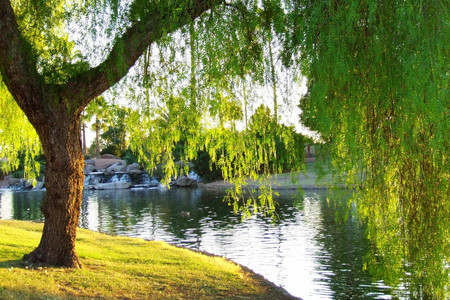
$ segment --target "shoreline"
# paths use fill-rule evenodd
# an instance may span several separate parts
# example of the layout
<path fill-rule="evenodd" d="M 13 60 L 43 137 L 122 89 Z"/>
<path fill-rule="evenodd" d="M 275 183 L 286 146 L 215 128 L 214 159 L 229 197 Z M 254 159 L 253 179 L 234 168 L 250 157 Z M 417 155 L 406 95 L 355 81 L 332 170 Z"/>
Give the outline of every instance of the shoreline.
<path fill-rule="evenodd" d="M 18 250 L 8 253 L 0 262 L 3 266 L 0 270 L 0 274 L 4 279 L 0 285 L 0 297 L 12 298 L 26 296 L 25 298 L 63 298 L 94 297 L 139 299 L 144 298 L 165 298 L 160 292 L 162 287 L 168 298 L 187 299 L 207 299 L 235 297 L 253 299 L 301 299 L 290 294 L 283 288 L 275 284 L 247 267 L 221 256 L 177 246 L 162 242 L 106 234 L 80 228 L 77 237 L 77 251 L 82 259 L 84 268 L 80 269 L 64 269 L 37 265 L 29 266 L 23 265 L 21 258 L 24 252 L 32 250 L 39 240 L 42 224 L 29 221 L 0 220 L 0 253 L 12 245 Z M 51 279 L 46 285 L 41 285 L 43 281 L 48 280 L 50 275 Z M 80 278 L 83 278 L 84 285 L 80 285 Z M 17 239 L 18 235 L 24 238 Z M 104 288 L 104 285 L 113 289 Z"/>
<path fill-rule="evenodd" d="M 306 160 L 306 170 L 302 171 L 290 172 L 274 175 L 270 174 L 268 178 L 271 187 L 273 191 L 282 190 L 297 190 L 300 188 L 304 190 L 325 190 L 332 186 L 332 179 L 329 174 L 323 178 L 319 179 L 314 169 L 315 158 Z M 233 183 L 222 180 L 208 183 L 199 183 L 197 187 L 209 190 L 226 190 L 233 187 Z M 244 189 L 258 189 L 265 184 L 264 181 L 263 176 L 259 176 L 258 180 L 246 179 Z"/>

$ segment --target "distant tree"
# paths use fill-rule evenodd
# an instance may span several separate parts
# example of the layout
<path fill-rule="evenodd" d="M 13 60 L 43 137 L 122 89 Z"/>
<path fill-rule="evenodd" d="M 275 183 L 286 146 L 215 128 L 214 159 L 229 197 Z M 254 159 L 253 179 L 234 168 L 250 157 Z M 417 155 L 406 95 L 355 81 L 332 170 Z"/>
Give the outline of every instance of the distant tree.
<path fill-rule="evenodd" d="M 104 98 L 100 96 L 93 100 L 86 108 L 84 117 L 86 120 L 90 120 L 94 117 L 94 121 L 92 125 L 92 129 L 94 129 L 96 134 L 95 142 L 96 147 L 95 156 L 98 157 L 100 156 L 100 131 L 107 127 L 106 123 L 110 113 L 110 107 Z"/>
<path fill-rule="evenodd" d="M 128 146 L 127 143 L 128 128 L 126 123 L 129 112 L 129 108 L 123 107 L 114 104 L 109 106 L 107 114 L 104 119 L 105 130 L 100 136 L 104 143 L 106 147 L 110 147 L 114 146 L 117 150 L 120 157 L 120 153 L 125 152 Z"/>

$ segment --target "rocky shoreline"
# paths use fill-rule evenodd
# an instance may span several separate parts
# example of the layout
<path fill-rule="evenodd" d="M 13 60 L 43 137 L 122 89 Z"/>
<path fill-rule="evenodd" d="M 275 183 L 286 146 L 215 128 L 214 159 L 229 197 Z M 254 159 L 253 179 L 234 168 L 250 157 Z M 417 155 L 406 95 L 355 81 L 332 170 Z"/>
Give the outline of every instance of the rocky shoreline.
<path fill-rule="evenodd" d="M 85 175 L 84 186 L 85 190 L 94 190 L 140 188 L 155 188 L 161 186 L 159 178 L 151 176 L 141 169 L 138 163 L 133 163 L 129 165 L 123 160 L 117 157 L 110 155 L 103 155 L 97 159 L 85 160 L 85 164 L 84 171 Z M 0 188 L 4 189 L 23 190 L 34 190 L 45 189 L 45 180 L 33 182 L 32 180 L 13 178 L 10 176 L 5 176 L 4 180 L 0 180 Z M 193 172 L 190 172 L 189 176 L 182 176 L 172 181 L 170 185 L 176 187 L 196 187 L 199 182 L 201 182 L 201 178 Z"/>
<path fill-rule="evenodd" d="M 85 179 L 84 186 L 86 190 L 124 189 L 133 188 L 156 188 L 161 187 L 160 178 L 151 176 L 141 169 L 138 163 L 129 164 L 117 157 L 110 155 L 102 155 L 99 159 L 85 160 Z M 307 172 L 284 173 L 285 174 L 274 175 L 269 178 L 270 185 L 273 190 L 296 190 L 300 187 L 303 189 L 327 189 L 331 182 L 331 178 L 329 176 L 319 183 L 317 176 L 310 168 Z M 169 184 L 173 187 L 198 187 L 213 190 L 226 190 L 233 187 L 233 184 L 222 180 L 208 183 L 203 183 L 200 177 L 192 171 L 188 176 L 182 176 L 174 180 Z M 7 175 L 3 181 L 0 180 L 0 188 L 6 188 L 20 190 L 33 190 L 45 188 L 44 182 L 37 181 L 35 184 L 30 180 L 12 178 Z M 247 180 L 245 189 L 258 189 L 263 183 L 258 180 Z M 312 164 L 314 160 L 306 162 Z"/>

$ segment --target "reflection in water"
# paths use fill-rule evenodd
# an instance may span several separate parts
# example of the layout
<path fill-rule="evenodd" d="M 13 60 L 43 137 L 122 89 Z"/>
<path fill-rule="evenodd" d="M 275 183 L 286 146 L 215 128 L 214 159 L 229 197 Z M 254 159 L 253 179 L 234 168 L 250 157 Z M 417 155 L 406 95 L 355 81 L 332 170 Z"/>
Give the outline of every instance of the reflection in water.
<path fill-rule="evenodd" d="M 41 202 L 46 192 L 42 190 L 36 191 L 21 191 L 15 192 L 8 190 L 0 190 L 0 218 L 3 219 L 30 220 L 43 221 L 43 216 L 40 210 Z"/>
<path fill-rule="evenodd" d="M 12 219 L 13 217 L 13 207 L 12 203 L 13 199 L 12 194 L 6 191 L 3 195 L 0 191 L 0 219 Z"/>
<path fill-rule="evenodd" d="M 306 193 L 302 200 L 295 200 L 291 194 L 283 194 L 279 199 L 278 218 L 274 223 L 270 218 L 258 217 L 241 222 L 241 217 L 234 215 L 231 208 L 221 201 L 223 194 L 199 189 L 177 189 L 165 190 L 145 190 L 85 191 L 80 226 L 105 233 L 132 236 L 147 239 L 163 240 L 177 245 L 225 256 L 252 269 L 285 288 L 292 294 L 307 299 L 339 299 L 356 298 L 389 299 L 391 294 L 406 298 L 410 296 L 404 286 L 412 276 L 405 276 L 409 269 L 391 271 L 386 268 L 392 262 L 403 257 L 390 258 L 388 254 L 377 248 L 365 237 L 367 233 L 373 234 L 373 228 L 369 228 L 355 216 L 356 207 L 344 205 L 352 194 L 341 192 L 341 200 L 327 201 L 327 192 Z M 39 207 L 43 192 L 2 193 L 0 200 L 0 217 L 33 220 L 42 219 Z M 420 254 L 428 254 L 427 259 L 441 258 L 439 269 L 444 270 L 441 248 L 424 249 Z M 426 267 L 437 262 L 423 261 L 420 267 Z M 400 247 L 399 241 L 392 241 L 393 247 Z M 448 273 L 441 276 L 441 280 L 448 280 Z M 404 245 L 403 250 L 411 245 Z"/>

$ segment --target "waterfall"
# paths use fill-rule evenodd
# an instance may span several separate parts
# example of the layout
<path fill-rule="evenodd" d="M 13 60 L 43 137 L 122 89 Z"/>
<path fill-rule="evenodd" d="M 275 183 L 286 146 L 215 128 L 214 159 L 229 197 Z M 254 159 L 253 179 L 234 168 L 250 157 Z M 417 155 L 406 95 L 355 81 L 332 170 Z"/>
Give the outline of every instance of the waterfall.
<path fill-rule="evenodd" d="M 129 175 L 130 174 L 124 173 L 115 173 L 112 177 L 107 180 L 106 183 L 123 182 L 130 182 L 131 184 L 131 179 Z"/>

